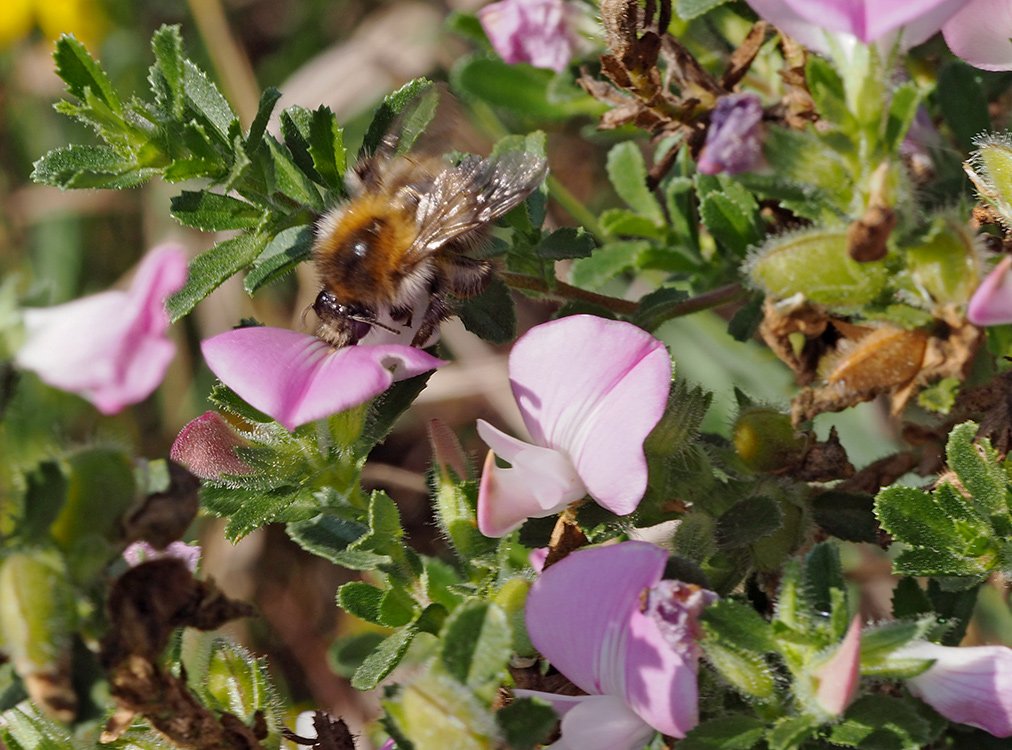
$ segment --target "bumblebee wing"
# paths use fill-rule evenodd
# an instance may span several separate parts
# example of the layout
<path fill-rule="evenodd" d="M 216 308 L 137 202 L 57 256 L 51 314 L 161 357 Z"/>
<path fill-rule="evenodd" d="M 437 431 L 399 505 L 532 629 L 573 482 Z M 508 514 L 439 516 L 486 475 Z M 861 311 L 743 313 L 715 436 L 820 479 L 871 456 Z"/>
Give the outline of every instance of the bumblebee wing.
<path fill-rule="evenodd" d="M 509 151 L 483 159 L 474 156 L 465 158 L 461 163 L 437 175 L 430 190 L 420 198 L 416 216 L 419 234 L 406 253 L 427 255 L 437 251 L 447 243 L 492 222 L 522 202 L 543 180 L 547 171 L 547 163 L 543 157 L 524 151 Z"/>

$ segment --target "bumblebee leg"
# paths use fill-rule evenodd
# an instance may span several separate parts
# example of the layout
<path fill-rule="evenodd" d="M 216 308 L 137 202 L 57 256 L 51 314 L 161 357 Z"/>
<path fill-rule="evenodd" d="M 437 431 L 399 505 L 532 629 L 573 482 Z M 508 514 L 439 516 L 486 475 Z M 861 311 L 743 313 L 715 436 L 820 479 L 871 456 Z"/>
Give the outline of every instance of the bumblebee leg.
<path fill-rule="evenodd" d="M 430 304 L 425 313 L 422 322 L 413 339 L 411 345 L 417 347 L 424 346 L 432 336 L 442 321 L 450 317 L 453 313 L 442 292 L 433 294 Z"/>
<path fill-rule="evenodd" d="M 468 298 L 476 296 L 483 292 L 487 287 L 494 269 L 492 262 L 485 260 L 478 260 L 463 256 L 453 256 L 445 259 L 442 265 L 444 281 L 444 288 L 453 295 L 460 298 Z"/>

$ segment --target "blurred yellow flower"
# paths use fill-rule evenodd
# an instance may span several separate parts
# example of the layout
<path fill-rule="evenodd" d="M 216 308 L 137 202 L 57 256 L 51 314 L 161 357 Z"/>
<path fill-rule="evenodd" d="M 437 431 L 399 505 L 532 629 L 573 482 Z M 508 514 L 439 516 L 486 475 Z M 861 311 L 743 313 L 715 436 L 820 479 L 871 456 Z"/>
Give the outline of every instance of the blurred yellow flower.
<path fill-rule="evenodd" d="M 37 26 L 48 39 L 55 39 L 65 33 L 72 33 L 87 46 L 93 47 L 100 41 L 105 29 L 105 18 L 99 3 L 94 0 L 0 0 L 0 48 L 8 47 L 29 35 L 33 27 Z"/>

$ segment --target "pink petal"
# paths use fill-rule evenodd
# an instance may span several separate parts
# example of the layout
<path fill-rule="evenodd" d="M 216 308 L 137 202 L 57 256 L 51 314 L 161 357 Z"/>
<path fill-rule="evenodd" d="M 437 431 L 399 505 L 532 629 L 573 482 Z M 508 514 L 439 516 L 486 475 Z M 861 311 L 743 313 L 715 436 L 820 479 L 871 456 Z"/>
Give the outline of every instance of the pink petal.
<path fill-rule="evenodd" d="M 123 551 L 122 556 L 127 563 L 133 567 L 149 560 L 164 558 L 176 558 L 182 560 L 191 572 L 196 572 L 202 552 L 200 545 L 192 545 L 179 541 L 172 542 L 162 551 L 143 541 L 139 541 L 131 544 Z"/>
<path fill-rule="evenodd" d="M 1012 265 L 1012 256 L 1005 256 L 979 285 L 968 305 L 967 316 L 970 322 L 979 326 L 988 326 L 1012 323 Z"/>
<path fill-rule="evenodd" d="M 647 466 L 642 443 L 664 413 L 670 387 L 671 362 L 663 343 L 631 324 L 587 315 L 575 315 L 534 327 L 516 342 L 509 358 L 511 386 L 534 442 L 567 453 L 589 493 L 597 502 L 620 516 L 634 511 L 647 486 Z"/>
<path fill-rule="evenodd" d="M 783 0 L 800 18 L 827 31 L 848 33 L 868 44 L 908 25 L 914 25 L 920 42 L 936 32 L 957 9 L 963 0 Z M 912 43 L 904 39 L 905 45 L 909 47 Z"/>
<path fill-rule="evenodd" d="M 655 733 L 655 729 L 647 724 L 618 697 L 610 696 L 588 696 L 562 716 L 560 740 L 551 746 L 554 750 L 642 750 Z"/>
<path fill-rule="evenodd" d="M 909 690 L 949 720 L 977 727 L 997 737 L 1012 737 L 1012 649 L 1004 646 L 946 647 L 922 641 L 903 647 L 894 653 L 897 658 L 932 659 L 936 662 L 925 672 L 906 681 Z"/>
<path fill-rule="evenodd" d="M 841 716 L 856 697 L 859 685 L 861 626 L 860 615 L 855 615 L 844 638 L 834 655 L 813 673 L 818 682 L 815 699 L 830 716 Z"/>
<path fill-rule="evenodd" d="M 1012 70 L 1012 4 L 1006 0 L 972 0 L 943 26 L 943 31 L 947 44 L 954 53 L 976 67 L 988 70 Z"/>
<path fill-rule="evenodd" d="M 290 430 L 304 424 L 359 405 L 383 392 L 393 381 L 414 376 L 440 366 L 443 362 L 418 349 L 397 345 L 373 346 L 350 346 L 335 350 L 316 337 L 278 328 L 254 327 L 233 330 L 204 341 L 201 346 L 208 365 L 217 377 L 251 405 L 270 416 Z"/>
<path fill-rule="evenodd" d="M 49 385 L 82 395 L 104 413 L 116 413 L 127 405 L 141 401 L 157 388 L 174 353 L 175 346 L 165 335 L 170 322 L 164 308 L 165 298 L 181 287 L 186 280 L 186 256 L 180 247 L 165 245 L 152 250 L 142 261 L 128 291 L 109 291 L 50 308 L 24 311 L 27 340 L 15 357 L 19 367 L 34 371 Z"/>
<path fill-rule="evenodd" d="M 787 0 L 748 0 L 748 3 L 761 18 L 768 21 L 788 35 L 805 46 L 816 51 L 825 52 L 828 47 L 825 32 L 817 25 L 810 23 L 802 17 L 792 8 Z"/>
<path fill-rule="evenodd" d="M 170 452 L 170 458 L 186 467 L 190 472 L 203 479 L 215 478 L 224 474 L 238 475 L 251 472 L 250 467 L 236 455 L 235 449 L 246 444 L 218 412 L 208 411 L 184 426 L 173 443 Z"/>
<path fill-rule="evenodd" d="M 495 51 L 508 63 L 527 63 L 561 72 L 568 64 L 573 52 L 566 7 L 563 0 L 502 0 L 486 6 L 478 11 L 478 17 Z"/>
<path fill-rule="evenodd" d="M 545 571 L 533 585 L 527 599 L 525 616 L 528 632 L 534 646 L 572 682 L 587 693 L 623 695 L 627 678 L 626 659 L 632 615 L 639 612 L 642 592 L 660 580 L 667 560 L 667 553 L 659 547 L 645 542 L 630 541 L 614 545 L 577 550 Z"/>
<path fill-rule="evenodd" d="M 511 468 L 499 468 L 491 452 L 483 468 L 479 490 L 477 514 L 479 530 L 488 537 L 500 537 L 519 527 L 528 518 L 539 518 L 554 514 L 586 494 L 586 489 L 568 457 L 559 451 L 525 443 L 502 432 L 483 420 L 478 420 L 477 429 L 480 437 L 491 447 L 493 452 L 512 464 Z"/>

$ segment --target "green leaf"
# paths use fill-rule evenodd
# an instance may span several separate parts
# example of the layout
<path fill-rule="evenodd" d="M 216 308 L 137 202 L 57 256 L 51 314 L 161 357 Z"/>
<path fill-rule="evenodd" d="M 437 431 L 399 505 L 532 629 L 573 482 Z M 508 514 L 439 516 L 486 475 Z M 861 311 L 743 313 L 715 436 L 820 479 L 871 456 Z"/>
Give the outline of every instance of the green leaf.
<path fill-rule="evenodd" d="M 365 455 L 377 444 L 383 440 L 392 428 L 398 417 L 407 410 L 424 388 L 432 373 L 429 372 L 395 383 L 371 403 L 366 418 L 366 422 L 356 447 L 357 454 Z"/>
<path fill-rule="evenodd" d="M 364 524 L 342 519 L 330 514 L 320 514 L 314 518 L 287 524 L 287 532 L 289 537 L 307 551 L 343 567 L 355 570 L 374 570 L 389 563 L 390 557 L 359 548 L 354 544 L 367 535 L 369 530 Z"/>
<path fill-rule="evenodd" d="M 58 516 L 65 502 L 69 484 L 59 464 L 54 461 L 44 461 L 25 474 L 26 488 L 23 501 L 24 513 L 17 535 L 22 541 L 30 544 L 44 541 L 53 522 Z"/>
<path fill-rule="evenodd" d="M 804 740 L 814 733 L 819 724 L 818 720 L 807 715 L 781 717 L 767 732 L 766 740 L 770 750 L 795 750 L 801 747 Z"/>
<path fill-rule="evenodd" d="M 782 515 L 779 504 L 770 497 L 750 497 L 740 501 L 718 519 L 715 533 L 718 548 L 726 550 L 749 545 L 779 529 L 782 523 Z"/>
<path fill-rule="evenodd" d="M 368 631 L 361 633 L 337 638 L 331 646 L 329 654 L 329 661 L 331 666 L 338 675 L 349 679 L 371 652 L 375 650 L 384 637 L 381 633 Z"/>
<path fill-rule="evenodd" d="M 728 598 L 724 598 L 707 607 L 700 618 L 707 640 L 718 640 L 723 643 L 759 653 L 764 653 L 775 649 L 769 623 L 760 616 L 752 607 Z"/>
<path fill-rule="evenodd" d="M 849 130 L 854 125 L 854 117 L 849 109 L 843 80 L 832 65 L 823 57 L 812 55 L 807 58 L 805 69 L 805 79 L 817 110 L 824 120 Z"/>
<path fill-rule="evenodd" d="M 462 301 L 457 308 L 457 314 L 466 329 L 483 339 L 495 344 L 506 344 L 516 337 L 516 325 L 515 306 L 509 288 L 498 276 L 493 276 L 490 280 L 485 290 L 477 296 Z"/>
<path fill-rule="evenodd" d="M 981 72 L 960 61 L 952 61 L 939 70 L 935 94 L 935 98 L 945 120 L 954 133 L 961 149 L 965 152 L 972 150 L 974 137 L 990 128 L 990 121 L 987 99 L 980 84 Z"/>
<path fill-rule="evenodd" d="M 295 105 L 282 111 L 280 118 L 281 129 L 285 145 L 288 149 L 298 167 L 315 181 L 323 184 L 323 179 L 316 171 L 310 151 L 310 135 L 314 113 L 303 107 Z"/>
<path fill-rule="evenodd" d="M 288 149 L 268 134 L 265 139 L 271 159 L 273 175 L 274 189 L 286 196 L 300 206 L 309 208 L 317 212 L 322 211 L 324 207 L 322 197 L 307 173 L 298 167 Z"/>
<path fill-rule="evenodd" d="M 442 634 L 440 660 L 448 673 L 486 699 L 491 699 L 506 673 L 506 668 L 512 649 L 512 634 L 506 613 L 497 605 L 486 602 L 475 602 L 458 608 L 447 622 Z"/>
<path fill-rule="evenodd" d="M 638 237 L 661 241 L 666 237 L 666 230 L 664 226 L 659 226 L 652 220 L 627 209 L 614 208 L 603 211 L 599 218 L 600 226 L 607 236 L 616 238 L 627 237 Z"/>
<path fill-rule="evenodd" d="M 236 116 L 228 102 L 215 85 L 207 78 L 206 74 L 190 61 L 185 59 L 183 81 L 187 104 L 199 118 L 211 126 L 223 143 L 231 143 L 230 132 L 233 126 L 239 124 Z"/>
<path fill-rule="evenodd" d="M 343 140 L 343 131 L 338 124 L 332 111 L 328 107 L 322 106 L 312 113 L 309 136 L 309 151 L 315 171 L 327 186 L 339 190 L 343 189 L 344 177 L 347 158 Z"/>
<path fill-rule="evenodd" d="M 557 120 L 579 115 L 598 115 L 605 108 L 591 97 L 574 88 L 560 93 L 554 85 L 556 76 L 553 71 L 522 63 L 508 64 L 501 60 L 477 57 L 463 60 L 452 70 L 453 89 L 479 98 L 489 104 L 542 120 Z"/>
<path fill-rule="evenodd" d="M 890 664 L 890 657 L 893 651 L 916 639 L 924 639 L 934 623 L 934 617 L 930 615 L 918 621 L 900 621 L 888 622 L 864 628 L 861 635 L 861 675 L 873 677 L 896 677 L 894 663 Z"/>
<path fill-rule="evenodd" d="M 358 690 L 372 690 L 400 663 L 414 638 L 418 634 L 419 630 L 417 625 L 412 624 L 401 629 L 389 636 L 366 658 L 355 672 L 351 681 L 352 687 Z"/>
<path fill-rule="evenodd" d="M 726 180 L 724 192 L 712 192 L 702 198 L 699 208 L 700 217 L 708 230 L 718 243 L 740 257 L 744 257 L 748 248 L 760 242 L 763 234 L 758 214 L 758 205 L 751 193 L 737 183 Z"/>
<path fill-rule="evenodd" d="M 673 316 L 682 303 L 688 296 L 687 292 L 673 287 L 661 287 L 640 299 L 639 308 L 634 316 L 634 322 L 646 330 L 654 330 Z"/>
<path fill-rule="evenodd" d="M 188 277 L 184 287 L 168 298 L 166 304 L 171 320 L 175 322 L 190 312 L 200 302 L 232 275 L 252 264 L 264 249 L 267 243 L 267 236 L 260 234 L 242 234 L 219 243 L 190 262 Z"/>
<path fill-rule="evenodd" d="M 74 188 L 104 188 L 119 189 L 136 187 L 159 173 L 159 169 L 151 167 L 142 167 L 130 160 L 125 159 L 112 147 L 97 145 L 92 146 L 73 145 L 54 149 L 34 163 L 31 177 L 34 181 L 67 189 Z"/>
<path fill-rule="evenodd" d="M 967 422 L 957 426 L 950 432 L 946 447 L 947 463 L 956 473 L 964 487 L 972 497 L 973 502 L 985 516 L 990 516 L 1008 513 L 1008 491 L 1009 481 L 998 453 L 987 438 L 974 442 L 978 426 L 972 422 Z"/>
<path fill-rule="evenodd" d="M 650 245 L 644 241 L 618 241 L 608 243 L 593 250 L 589 257 L 577 259 L 573 264 L 571 271 L 571 280 L 574 285 L 587 289 L 598 289 L 616 276 L 636 266 L 640 256 Z"/>
<path fill-rule="evenodd" d="M 315 240 L 315 233 L 312 225 L 302 225 L 288 228 L 277 234 L 255 260 L 252 268 L 244 279 L 244 289 L 251 295 L 261 287 L 282 277 L 295 269 L 298 264 L 310 258 Z"/>
<path fill-rule="evenodd" d="M 663 210 L 647 184 L 648 175 L 645 161 L 638 145 L 631 141 L 624 141 L 613 147 L 608 154 L 606 167 L 609 178 L 617 193 L 630 208 L 660 226 L 664 224 Z"/>
<path fill-rule="evenodd" d="M 179 26 L 163 26 L 152 35 L 151 46 L 156 60 L 149 72 L 149 82 L 157 104 L 166 115 L 174 120 L 179 121 L 183 119 L 185 103 L 184 81 L 185 73 L 185 60 Z"/>
<path fill-rule="evenodd" d="M 592 253 L 596 245 L 594 238 L 581 227 L 576 228 L 566 227 L 552 232 L 544 236 L 534 248 L 535 253 L 541 257 L 550 260 L 557 260 L 588 257 Z"/>
<path fill-rule="evenodd" d="M 89 90 L 105 104 L 112 111 L 118 114 L 122 113 L 122 105 L 108 77 L 98 64 L 91 56 L 83 44 L 71 35 L 65 34 L 58 39 L 54 54 L 56 72 L 67 85 L 68 92 L 84 101 Z"/>
<path fill-rule="evenodd" d="M 539 699 L 521 696 L 495 713 L 495 717 L 511 750 L 530 750 L 539 744 L 545 743 L 558 721 L 558 716 L 549 704 Z"/>
<path fill-rule="evenodd" d="M 310 489 L 286 484 L 271 488 L 239 488 L 213 485 L 206 482 L 201 491 L 201 499 L 204 506 L 217 515 L 229 518 L 224 531 L 226 537 L 234 543 L 255 530 L 272 522 L 301 520 L 315 509 L 315 500 Z"/>
<path fill-rule="evenodd" d="M 262 145 L 264 135 L 272 113 L 277 102 L 282 96 L 280 91 L 273 87 L 268 87 L 262 92 L 257 111 L 246 138 L 245 145 L 247 153 L 252 154 Z"/>
<path fill-rule="evenodd" d="M 921 102 L 920 91 L 916 84 L 907 82 L 901 85 L 893 91 L 885 126 L 883 145 L 889 153 L 897 152 L 916 115 L 917 109 Z"/>
<path fill-rule="evenodd" d="M 691 20 L 731 1 L 729 0 L 677 0 L 676 12 L 679 17 L 684 20 Z"/>
<path fill-rule="evenodd" d="M 181 224 L 208 232 L 237 229 L 254 229 L 264 221 L 265 215 L 264 211 L 251 203 L 228 196 L 207 191 L 184 191 L 172 198 L 170 212 Z"/>
<path fill-rule="evenodd" d="M 881 694 L 863 696 L 849 708 L 842 722 L 832 727 L 828 740 L 834 744 L 870 750 L 918 750 L 928 744 L 932 738 L 929 724 L 908 701 Z"/>
<path fill-rule="evenodd" d="M 679 750 L 752 750 L 757 747 L 765 732 L 765 723 L 753 717 L 740 714 L 731 714 L 705 721 L 689 732 L 685 738 L 678 743 Z"/>
<path fill-rule="evenodd" d="M 434 84 L 426 78 L 418 78 L 409 82 L 396 91 L 386 96 L 376 110 L 364 138 L 360 152 L 360 156 L 370 155 L 375 152 L 398 118 L 404 113 L 410 112 L 411 107 L 419 105 L 419 101 L 425 101 L 423 96 L 433 88 Z M 410 147 L 411 143 L 406 146 Z"/>
<path fill-rule="evenodd" d="M 764 297 L 760 294 L 751 294 L 746 303 L 736 311 L 728 324 L 727 332 L 737 341 L 742 342 L 750 340 L 756 333 L 764 317 L 763 305 Z"/>
<path fill-rule="evenodd" d="M 830 613 L 833 609 L 833 591 L 846 591 L 838 549 L 833 543 L 821 542 L 813 547 L 804 560 L 804 593 L 812 608 L 819 613 Z"/>
<path fill-rule="evenodd" d="M 368 622 L 382 625 L 386 624 L 381 621 L 380 610 L 385 591 L 360 581 L 353 581 L 340 586 L 337 592 L 337 604 L 348 613 Z"/>

